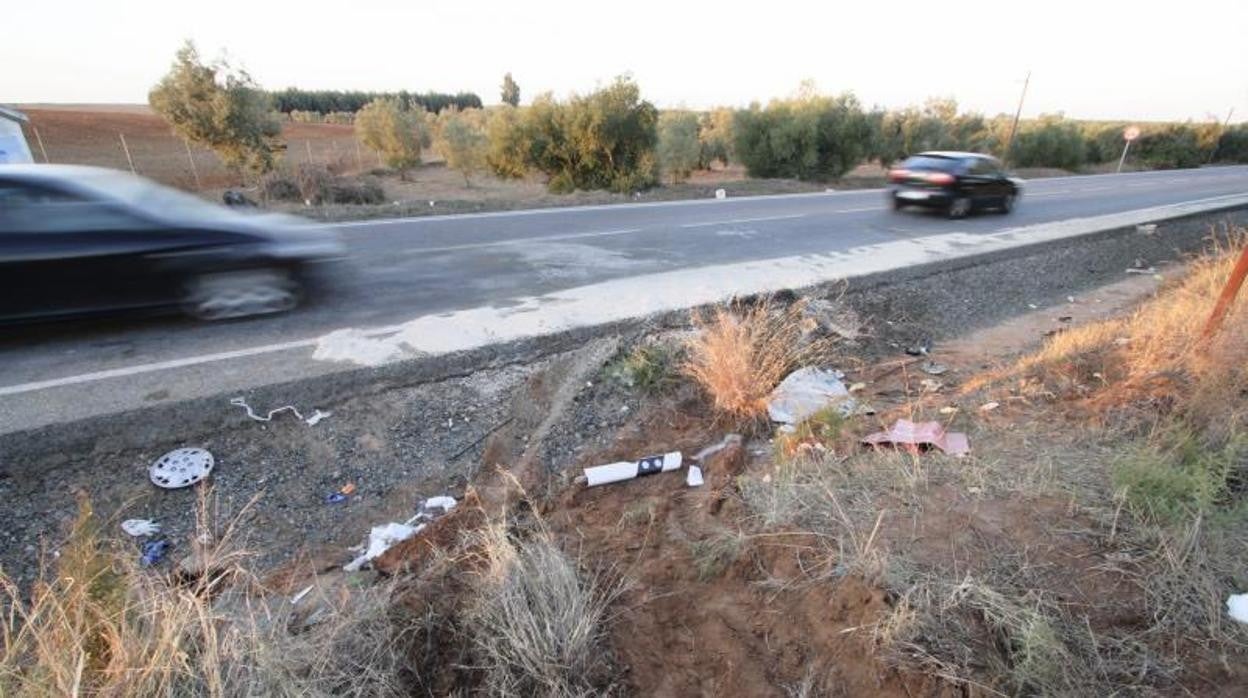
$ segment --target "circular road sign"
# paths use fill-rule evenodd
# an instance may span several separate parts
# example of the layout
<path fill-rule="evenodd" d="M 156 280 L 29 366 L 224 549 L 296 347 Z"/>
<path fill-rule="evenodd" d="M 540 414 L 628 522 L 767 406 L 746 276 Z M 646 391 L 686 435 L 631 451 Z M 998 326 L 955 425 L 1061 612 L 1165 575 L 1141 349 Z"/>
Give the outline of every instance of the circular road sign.
<path fill-rule="evenodd" d="M 1126 141 L 1132 141 L 1138 138 L 1140 134 L 1139 127 L 1131 126 L 1124 129 L 1123 136 Z"/>

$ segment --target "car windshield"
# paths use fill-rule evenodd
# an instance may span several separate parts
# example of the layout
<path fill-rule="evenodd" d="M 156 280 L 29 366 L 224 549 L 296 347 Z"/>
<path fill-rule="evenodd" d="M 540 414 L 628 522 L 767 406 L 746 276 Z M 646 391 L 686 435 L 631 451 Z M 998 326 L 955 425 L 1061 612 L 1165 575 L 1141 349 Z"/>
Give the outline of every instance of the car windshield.
<path fill-rule="evenodd" d="M 960 165 L 960 161 L 953 158 L 924 155 L 917 155 L 906 159 L 902 164 L 902 169 L 913 170 L 934 170 L 946 172 L 954 172 L 958 170 Z"/>
<path fill-rule="evenodd" d="M 79 183 L 106 197 L 163 218 L 206 220 L 228 220 L 237 217 L 236 213 L 195 196 L 175 189 L 163 186 L 144 178 L 123 173 L 99 173 L 79 179 Z"/>

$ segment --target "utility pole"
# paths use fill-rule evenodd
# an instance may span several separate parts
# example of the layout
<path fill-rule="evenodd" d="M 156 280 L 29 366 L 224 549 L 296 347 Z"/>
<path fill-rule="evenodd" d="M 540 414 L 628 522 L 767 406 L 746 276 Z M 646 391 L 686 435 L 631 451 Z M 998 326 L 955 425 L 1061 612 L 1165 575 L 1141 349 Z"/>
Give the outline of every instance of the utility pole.
<path fill-rule="evenodd" d="M 1021 114 L 1021 111 L 1030 80 L 1031 71 L 1028 70 L 1020 96 L 1017 108 L 1013 120 L 1002 159 L 1004 165 L 1008 165 L 1016 132 Z"/>
<path fill-rule="evenodd" d="M 1212 163 L 1220 144 L 1221 137 L 1229 126 L 1229 121 L 1230 121 L 1234 111 L 1234 107 L 1231 107 L 1228 111 L 1228 113 L 1216 140 L 1215 140 L 1208 158 L 1206 164 Z"/>

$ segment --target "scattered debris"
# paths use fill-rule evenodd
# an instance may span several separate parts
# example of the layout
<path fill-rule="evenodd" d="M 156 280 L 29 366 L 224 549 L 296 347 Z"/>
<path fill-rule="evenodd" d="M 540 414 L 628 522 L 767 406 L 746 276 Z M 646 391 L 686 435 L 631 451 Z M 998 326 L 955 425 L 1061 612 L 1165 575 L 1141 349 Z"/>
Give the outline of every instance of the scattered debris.
<path fill-rule="evenodd" d="M 415 535 L 425 528 L 425 523 L 414 526 L 392 522 L 379 526 L 373 527 L 365 544 L 356 549 L 363 552 L 344 567 L 344 571 L 353 572 L 360 570 L 367 563 L 386 552 L 390 547 Z"/>
<path fill-rule="evenodd" d="M 768 415 L 773 422 L 795 424 L 826 407 L 836 404 L 842 416 L 849 416 L 853 411 L 855 404 L 841 379 L 843 375 L 838 371 L 824 370 L 812 367 L 805 367 L 791 373 L 772 392 L 768 404 Z"/>
<path fill-rule="evenodd" d="M 231 399 L 229 404 L 246 409 L 248 417 L 255 421 L 262 422 L 271 422 L 274 416 L 285 411 L 290 411 L 299 419 L 310 426 L 314 426 L 332 413 L 326 412 L 316 409 L 313 414 L 305 418 L 294 405 L 286 405 L 275 409 L 269 410 L 265 416 L 260 416 L 249 406 L 243 397 L 239 396 Z"/>
<path fill-rule="evenodd" d="M 960 432 L 946 432 L 941 423 L 933 421 L 917 423 L 906 419 L 898 419 L 892 428 L 863 437 L 863 442 L 875 446 L 886 444 L 904 448 L 909 451 L 917 453 L 921 445 L 934 447 L 949 455 L 962 456 L 970 451 L 969 442 L 965 434 Z"/>
<path fill-rule="evenodd" d="M 704 481 L 701 468 L 697 465 L 690 464 L 687 473 L 686 482 L 688 487 L 699 487 L 703 485 Z"/>
<path fill-rule="evenodd" d="M 943 383 L 939 381 L 930 378 L 928 379 L 923 379 L 920 383 L 923 392 L 928 393 L 932 393 L 939 392 L 943 387 Z"/>
<path fill-rule="evenodd" d="M 1037 305 L 1033 303 L 1028 303 L 1027 306 L 1029 309 L 1034 310 L 1038 309 L 1038 305 Z"/>
<path fill-rule="evenodd" d="M 339 491 L 342 495 L 350 495 L 356 492 L 356 486 L 353 482 L 348 482 L 341 487 Z"/>
<path fill-rule="evenodd" d="M 293 606 L 298 603 L 314 589 L 315 585 L 311 584 L 306 587 L 291 597 L 290 602 Z"/>
<path fill-rule="evenodd" d="M 161 539 L 147 542 L 143 544 L 140 560 L 140 564 L 145 567 L 149 567 L 158 564 L 165 556 L 171 546 L 167 540 Z"/>
<path fill-rule="evenodd" d="M 980 406 L 980 411 L 984 412 L 991 411 L 996 409 L 1000 406 L 999 402 L 994 401 L 990 401 Z"/>
<path fill-rule="evenodd" d="M 1151 275 L 1157 273 L 1157 270 L 1153 267 L 1150 266 L 1145 268 L 1130 268 L 1126 269 L 1126 273 L 1131 274 Z"/>
<path fill-rule="evenodd" d="M 1139 234 L 1148 235 L 1155 235 L 1158 225 L 1149 223 L 1151 224 L 1140 224 L 1136 226 L 1136 229 Z"/>
<path fill-rule="evenodd" d="M 905 349 L 905 353 L 912 356 L 925 356 L 931 353 L 932 340 L 929 338 L 923 338 L 917 343 Z"/>
<path fill-rule="evenodd" d="M 727 194 L 725 189 L 721 188 L 715 190 L 715 198 L 721 200 L 727 198 Z"/>
<path fill-rule="evenodd" d="M 1067 302 L 1072 304 L 1076 302 L 1076 301 L 1075 297 L 1071 296 L 1067 296 Z"/>
<path fill-rule="evenodd" d="M 950 415 L 955 414 L 959 412 L 959 408 L 955 406 L 946 406 L 939 409 L 939 413 L 945 415 Z"/>
<path fill-rule="evenodd" d="M 1113 340 L 1113 343 L 1117 346 L 1124 346 L 1130 343 L 1130 338 L 1126 337 L 1118 337 Z"/>
<path fill-rule="evenodd" d="M 1229 616 L 1236 621 L 1243 623 L 1248 623 L 1248 593 L 1231 595 L 1226 602 Z"/>
<path fill-rule="evenodd" d="M 128 519 L 121 523 L 122 530 L 127 534 L 134 537 L 145 537 L 154 535 L 160 532 L 161 526 L 157 523 L 151 520 L 145 519 Z"/>
<path fill-rule="evenodd" d="M 422 508 L 427 511 L 435 509 L 441 509 L 443 513 L 447 513 L 456 506 L 456 500 L 452 497 L 446 495 L 442 495 L 426 499 Z"/>
<path fill-rule="evenodd" d="M 1060 316 L 1056 318 L 1058 322 L 1071 322 L 1074 316 L 1066 315 L 1064 316 Z"/>
<path fill-rule="evenodd" d="M 926 362 L 920 367 L 922 371 L 930 375 L 940 375 L 948 371 L 948 367 L 946 365 L 935 362 L 929 361 Z"/>
<path fill-rule="evenodd" d="M 211 472 L 214 466 L 214 459 L 211 453 L 201 448 L 179 448 L 164 454 L 149 467 L 149 479 L 157 486 L 166 489 L 177 489 L 192 485 L 206 478 Z"/>
<path fill-rule="evenodd" d="M 679 469 L 682 463 L 682 454 L 677 451 L 662 455 L 650 456 L 632 462 L 624 461 L 598 466 L 589 467 L 584 469 L 587 486 L 594 486 L 628 480 L 647 475 Z"/>
<path fill-rule="evenodd" d="M 341 503 L 347 500 L 347 496 L 340 492 L 335 492 L 325 496 L 325 502 L 328 504 L 334 504 Z"/>
<path fill-rule="evenodd" d="M 866 383 L 861 382 L 857 382 L 850 385 L 847 392 L 854 393 L 863 391 L 866 387 Z"/>

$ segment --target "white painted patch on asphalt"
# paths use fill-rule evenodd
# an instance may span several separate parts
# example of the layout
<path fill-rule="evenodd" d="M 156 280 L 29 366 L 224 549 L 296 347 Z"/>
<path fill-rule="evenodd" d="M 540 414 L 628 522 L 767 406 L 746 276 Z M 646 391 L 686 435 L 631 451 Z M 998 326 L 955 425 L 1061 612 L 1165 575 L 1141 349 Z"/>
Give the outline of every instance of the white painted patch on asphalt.
<path fill-rule="evenodd" d="M 348 362 L 364 366 L 380 366 L 403 357 L 405 350 L 392 344 L 379 343 L 371 339 L 368 332 L 356 329 L 344 329 L 332 332 L 322 337 L 317 341 L 313 356 L 317 360 Z"/>
<path fill-rule="evenodd" d="M 788 220 L 802 218 L 807 214 L 789 214 L 785 215 L 734 219 L 692 223 L 681 224 L 680 228 L 692 228 L 739 224 L 783 220 Z"/>

